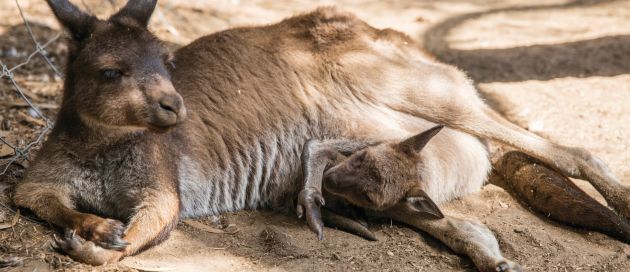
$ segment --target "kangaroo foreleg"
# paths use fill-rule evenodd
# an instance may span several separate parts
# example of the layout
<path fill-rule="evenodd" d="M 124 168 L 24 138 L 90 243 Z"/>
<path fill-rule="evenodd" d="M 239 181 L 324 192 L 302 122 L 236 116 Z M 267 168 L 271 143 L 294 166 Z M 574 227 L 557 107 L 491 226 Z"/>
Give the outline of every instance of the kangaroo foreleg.
<path fill-rule="evenodd" d="M 136 212 L 132 217 L 124 234 L 123 239 L 129 243 L 123 250 L 119 251 L 110 250 L 102 248 L 90 241 L 81 241 L 71 233 L 66 235 L 61 239 L 57 240 L 58 248 L 75 260 L 94 265 L 115 262 L 126 256 L 131 255 L 158 243 L 167 238 L 169 233 L 177 225 L 179 210 L 179 201 L 176 192 L 166 192 L 147 190 L 146 194 L 143 198 L 144 200 L 140 205 L 135 208 Z"/>
<path fill-rule="evenodd" d="M 117 220 L 104 218 L 91 214 L 78 212 L 74 208 L 74 204 L 71 198 L 70 190 L 63 185 L 50 183 L 23 181 L 16 189 L 13 199 L 14 203 L 18 206 L 27 208 L 34 212 L 38 217 L 56 226 L 66 229 L 72 230 L 85 239 L 91 241 L 95 244 L 101 247 L 112 250 L 122 250 L 127 246 L 127 242 L 121 239 L 124 228 L 124 224 Z"/>
<path fill-rule="evenodd" d="M 511 146 L 553 167 L 567 176 L 588 181 L 597 189 L 612 207 L 625 217 L 630 219 L 630 188 L 622 185 L 603 162 L 584 149 L 564 146 L 553 143 L 519 127 L 506 120 L 487 106 L 475 94 L 473 86 L 453 83 L 452 87 L 437 92 L 411 92 L 406 94 L 412 98 L 407 101 L 401 102 L 391 107 L 406 113 L 438 123 L 444 124 L 450 127 L 479 137 L 498 141 Z"/>

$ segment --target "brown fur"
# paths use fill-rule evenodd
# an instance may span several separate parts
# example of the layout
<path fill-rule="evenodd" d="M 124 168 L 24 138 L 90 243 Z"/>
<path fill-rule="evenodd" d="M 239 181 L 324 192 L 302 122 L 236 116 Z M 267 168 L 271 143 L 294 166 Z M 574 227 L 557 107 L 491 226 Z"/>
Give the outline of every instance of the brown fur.
<path fill-rule="evenodd" d="M 500 158 L 495 167 L 493 178 L 501 178 L 505 188 L 527 205 L 547 217 L 574 226 L 600 231 L 627 243 L 630 242 L 630 223 L 592 198 L 568 179 L 542 163 L 522 153 L 514 151 L 506 154 Z"/>
<path fill-rule="evenodd" d="M 275 25 L 231 29 L 200 38 L 174 53 L 174 60 L 158 39 L 145 28 L 156 2 L 152 0 L 131 1 L 110 19 L 101 20 L 83 12 L 66 0 L 48 0 L 58 20 L 71 32 L 62 106 L 51 134 L 15 191 L 14 200 L 17 205 L 31 209 L 41 218 L 94 240 L 83 243 L 76 242 L 72 235 L 65 236 L 60 247 L 77 260 L 96 264 L 113 261 L 147 247 L 166 236 L 179 217 L 191 217 L 249 208 L 288 207 L 303 184 L 298 182 L 304 169 L 313 174 L 320 168 L 301 168 L 300 157 L 308 139 L 344 139 L 354 143 L 347 151 L 386 140 L 400 139 L 402 130 L 415 130 L 418 123 L 441 122 L 454 129 L 514 145 L 574 176 L 590 180 L 607 196 L 613 197 L 621 210 L 626 206 L 627 189 L 616 184 L 606 168 L 587 153 L 552 144 L 510 124 L 489 112 L 463 73 L 426 57 L 408 37 L 395 31 L 375 29 L 350 14 L 327 8 L 287 19 Z M 127 228 L 121 238 L 116 232 L 90 237 L 94 224 L 82 224 L 84 213 L 123 222 Z M 316 211 L 315 197 L 321 188 L 309 177 L 305 193 L 297 200 L 307 215 Z"/>

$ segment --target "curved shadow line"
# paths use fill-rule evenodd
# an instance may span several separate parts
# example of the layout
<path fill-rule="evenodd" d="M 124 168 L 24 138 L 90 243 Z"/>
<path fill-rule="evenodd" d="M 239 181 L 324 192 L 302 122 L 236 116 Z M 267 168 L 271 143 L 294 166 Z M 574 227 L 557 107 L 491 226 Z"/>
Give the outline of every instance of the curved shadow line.
<path fill-rule="evenodd" d="M 560 77 L 573 76 L 582 77 L 594 75 L 611 76 L 630 72 L 630 65 L 618 57 L 626 53 L 630 54 L 630 46 L 628 49 L 620 48 L 616 45 L 630 43 L 630 35 L 614 36 L 575 42 L 551 45 L 538 45 L 500 49 L 478 50 L 461 50 L 453 49 L 444 38 L 454 28 L 462 24 L 466 21 L 497 13 L 552 9 L 589 6 L 618 1 L 619 0 L 588 1 L 579 0 L 563 4 L 543 5 L 499 8 L 491 10 L 465 14 L 450 18 L 428 29 L 422 37 L 423 44 L 427 51 L 446 63 L 450 63 L 463 69 L 477 82 L 494 82 L 498 81 L 509 82 L 520 81 L 532 79 L 550 79 Z M 594 67 L 581 61 L 585 54 L 594 58 L 593 63 L 607 63 L 609 67 Z M 527 57 L 532 60 L 526 65 L 519 63 L 518 68 L 514 62 Z M 604 52 L 609 53 L 593 56 L 592 52 Z"/>

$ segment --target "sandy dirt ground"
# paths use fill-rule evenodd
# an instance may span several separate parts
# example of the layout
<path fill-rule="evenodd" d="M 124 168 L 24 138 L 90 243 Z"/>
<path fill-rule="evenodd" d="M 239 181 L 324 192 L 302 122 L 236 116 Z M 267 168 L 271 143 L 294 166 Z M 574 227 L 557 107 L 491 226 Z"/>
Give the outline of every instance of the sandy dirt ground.
<path fill-rule="evenodd" d="M 335 5 L 352 12 L 376 27 L 389 27 L 407 33 L 439 59 L 457 66 L 468 73 L 487 102 L 508 119 L 525 128 L 558 143 L 586 148 L 605 160 L 612 170 L 626 185 L 630 185 L 630 30 L 630 1 L 488 0 L 402 1 L 349 0 L 335 1 L 238 1 L 162 0 L 149 27 L 174 48 L 187 43 L 202 35 L 236 26 L 264 24 L 323 5 Z M 462 271 L 475 271 L 471 261 L 454 253 L 435 239 L 419 231 L 385 220 L 371 222 L 371 228 L 380 239 L 376 243 L 333 229 L 326 229 L 325 241 L 318 241 L 302 221 L 289 214 L 271 211 L 245 211 L 194 221 L 213 228 L 234 224 L 229 229 L 238 231 L 233 234 L 215 234 L 194 224 L 180 223 L 167 242 L 139 255 L 127 258 L 121 263 L 96 268 L 77 263 L 49 249 L 54 231 L 47 225 L 24 216 L 14 217 L 6 192 L 0 195 L 0 223 L 19 219 L 14 226 L 0 231 L 0 260 L 16 256 L 22 264 L 5 271 L 91 270 L 96 271 Z M 630 246 L 601 234 L 564 226 L 532 212 L 499 188 L 489 184 L 478 194 L 450 203 L 450 207 L 478 218 L 496 234 L 505 256 L 519 263 L 528 271 L 630 271 Z M 12 0 L 0 0 L 0 61 L 10 67 L 22 61 L 34 49 Z M 41 60 L 37 58 L 15 73 L 16 79 L 48 116 L 54 116 L 60 97 L 61 82 Z M 2 80 L 0 84 L 0 134 L 10 140 L 28 142 L 42 126 L 41 122 L 24 117 L 28 109 L 11 102 L 19 100 L 8 81 Z M 43 1 L 23 0 L 21 4 L 38 38 L 44 41 L 59 33 L 59 27 Z M 107 1 L 87 0 L 75 2 L 104 17 L 125 1 Z M 67 49 L 59 39 L 47 48 L 53 60 L 60 68 Z M 0 192 L 14 184 L 20 167 L 15 166 L 0 179 Z M 577 181 L 588 193 L 602 200 L 595 190 L 585 182 Z M 497 155 L 504 147 L 494 146 Z"/>

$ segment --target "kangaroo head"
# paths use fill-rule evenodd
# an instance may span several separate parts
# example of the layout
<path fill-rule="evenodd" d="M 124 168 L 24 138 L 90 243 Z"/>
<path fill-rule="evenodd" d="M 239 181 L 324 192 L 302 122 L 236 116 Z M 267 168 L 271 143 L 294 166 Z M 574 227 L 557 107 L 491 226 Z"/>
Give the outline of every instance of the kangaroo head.
<path fill-rule="evenodd" d="M 102 20 L 82 11 L 67 0 L 47 0 L 58 21 L 71 33 L 63 103 L 61 111 L 74 112 L 86 125 L 108 129 L 125 128 L 133 131 L 147 129 L 162 131 L 175 125 L 186 117 L 186 111 L 182 98 L 173 87 L 168 70 L 174 65 L 172 56 L 160 40 L 147 30 L 147 24 L 156 5 L 156 0 L 131 0 L 123 8 L 106 20 Z"/>
<path fill-rule="evenodd" d="M 424 146 L 441 130 L 443 126 L 438 126 L 399 142 L 387 142 L 365 148 L 353 154 L 340 163 L 327 170 L 324 175 L 323 187 L 329 192 L 339 196 L 360 207 L 380 211 L 391 209 L 397 209 L 412 213 L 418 213 L 429 214 L 439 218 L 444 217 L 436 205 L 421 188 L 421 182 L 418 168 L 422 167 L 419 154 Z"/>

